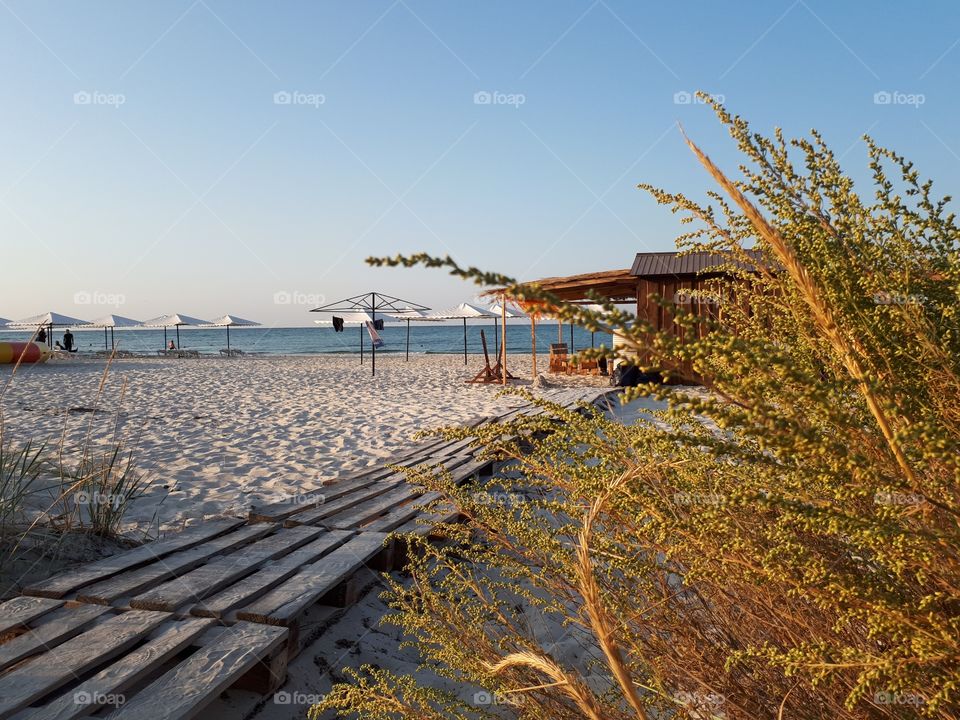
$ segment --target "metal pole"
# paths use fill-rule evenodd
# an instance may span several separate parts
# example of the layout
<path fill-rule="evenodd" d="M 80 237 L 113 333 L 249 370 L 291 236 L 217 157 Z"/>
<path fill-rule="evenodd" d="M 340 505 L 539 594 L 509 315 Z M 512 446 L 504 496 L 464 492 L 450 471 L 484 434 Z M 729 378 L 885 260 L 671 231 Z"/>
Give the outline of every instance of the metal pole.
<path fill-rule="evenodd" d="M 164 326 L 164 341 L 163 346 L 164 344 L 164 349 L 166 349 L 168 344 L 167 339 L 167 328 L 168 327 Z"/>
<path fill-rule="evenodd" d="M 359 324 L 360 336 L 360 355 L 361 365 L 363 365 L 364 359 L 364 338 L 363 334 L 364 326 L 362 320 Z"/>
<path fill-rule="evenodd" d="M 230 327 L 228 324 L 226 327 L 227 341 L 228 357 L 230 357 Z"/>
<path fill-rule="evenodd" d="M 499 348 L 499 323 L 498 319 L 494 319 L 495 333 L 495 347 Z"/>
<path fill-rule="evenodd" d="M 409 362 L 409 356 L 410 334 L 410 320 L 408 317 L 407 321 L 406 342 L 406 361 Z"/>
<path fill-rule="evenodd" d="M 107 331 L 107 327 L 105 325 L 104 328 L 104 334 L 105 350 L 108 349 Z"/>
<path fill-rule="evenodd" d="M 111 325 L 110 331 L 111 345 L 111 349 L 115 349 L 114 329 Z"/>
<path fill-rule="evenodd" d="M 530 316 L 531 322 L 531 332 L 532 354 L 532 370 L 533 380 L 536 381 L 537 375 L 537 356 L 536 333 L 535 315 L 531 314 Z"/>
<path fill-rule="evenodd" d="M 466 316 L 463 319 L 463 327 L 464 349 L 464 364 L 467 365 L 467 337 Z"/>
<path fill-rule="evenodd" d="M 375 340 L 372 339 L 371 343 L 372 349 L 372 377 L 375 376 L 376 362 L 376 345 Z M 373 329 L 376 333 L 376 329 L 375 308 L 375 294 L 373 294 L 374 300 L 372 310 L 372 316 Z"/>
<path fill-rule="evenodd" d="M 179 324 L 177 325 L 176 326 L 177 348 L 178 350 L 181 349 L 181 343 L 179 333 Z"/>
<path fill-rule="evenodd" d="M 508 373 L 507 366 L 506 326 L 506 306 L 505 297 L 501 297 L 501 318 L 503 326 L 502 357 L 502 383 L 505 387 L 507 383 L 507 377 Z"/>
<path fill-rule="evenodd" d="M 571 321 L 570 326 L 570 353 L 574 353 L 574 325 Z"/>

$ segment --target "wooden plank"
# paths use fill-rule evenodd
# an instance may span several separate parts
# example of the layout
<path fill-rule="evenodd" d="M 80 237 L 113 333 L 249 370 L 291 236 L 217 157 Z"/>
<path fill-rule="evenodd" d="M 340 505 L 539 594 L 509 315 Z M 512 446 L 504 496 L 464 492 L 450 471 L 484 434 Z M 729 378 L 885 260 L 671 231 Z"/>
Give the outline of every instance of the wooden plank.
<path fill-rule="evenodd" d="M 133 598 L 130 603 L 130 607 L 148 610 L 161 610 L 172 611 L 186 603 L 199 601 L 251 573 L 268 561 L 285 555 L 319 536 L 323 528 L 303 527 L 283 529 L 268 537 L 245 547 L 239 552 L 217 558 L 181 576 L 172 579 Z"/>
<path fill-rule="evenodd" d="M 0 671 L 32 655 L 42 652 L 55 645 L 80 633 L 85 626 L 107 611 L 107 608 L 91 606 L 68 607 L 62 608 L 46 616 L 38 626 L 21 635 L 0 645 Z"/>
<path fill-rule="evenodd" d="M 419 515 L 423 510 L 424 506 L 443 496 L 439 492 L 430 492 L 415 498 L 407 504 L 394 508 L 371 522 L 363 528 L 363 532 L 390 532 Z"/>
<path fill-rule="evenodd" d="M 26 588 L 22 594 L 41 597 L 61 598 L 71 591 L 82 586 L 98 581 L 121 572 L 156 560 L 176 551 L 191 547 L 235 528 L 242 524 L 243 520 L 225 519 L 224 520 L 204 521 L 181 532 L 122 553 L 91 563 L 86 564 Z"/>
<path fill-rule="evenodd" d="M 323 521 L 329 528 L 346 529 L 356 529 L 381 515 L 396 506 L 420 495 L 419 487 L 404 483 L 398 487 L 371 500 L 348 510 L 328 518 Z"/>
<path fill-rule="evenodd" d="M 0 637 L 4 636 L 12 630 L 19 628 L 37 618 L 62 606 L 64 602 L 45 598 L 29 597 L 17 597 L 0 604 Z"/>
<path fill-rule="evenodd" d="M 303 512 L 327 503 L 354 491 L 371 485 L 380 480 L 395 473 L 392 469 L 384 467 L 378 467 L 359 477 L 339 479 L 335 482 L 320 486 L 315 491 L 282 501 L 258 507 L 250 511 L 248 518 L 250 522 L 269 522 L 280 521 L 295 514 Z"/>
<path fill-rule="evenodd" d="M 52 649 L 30 662 L 20 666 L 0 678 L 0 719 L 9 717 L 15 712 L 92 669 L 102 665 L 131 646 L 140 638 L 147 634 L 169 617 L 166 613 L 134 611 L 113 617 Z"/>
<path fill-rule="evenodd" d="M 156 672 L 169 660 L 193 642 L 196 637 L 214 625 L 215 621 L 207 619 L 191 618 L 165 624 L 144 644 L 71 690 L 39 708 L 31 708 L 17 715 L 15 720 L 73 720 L 96 711 L 101 705 L 95 699 L 118 695 L 144 678 Z M 77 698 L 90 698 L 90 704 L 77 703 Z"/>
<path fill-rule="evenodd" d="M 281 585 L 237 613 L 238 619 L 280 625 L 287 625 L 295 622 L 302 612 L 312 605 L 320 598 L 352 575 L 381 550 L 386 537 L 385 533 L 362 533 L 319 561 L 308 566 Z"/>
<path fill-rule="evenodd" d="M 313 525 L 331 516 L 390 491 L 405 482 L 401 477 L 390 476 L 394 479 L 367 488 L 360 492 L 349 495 L 305 513 L 287 519 L 284 524 L 289 527 L 296 525 Z"/>
<path fill-rule="evenodd" d="M 145 567 L 129 571 L 82 589 L 78 595 L 78 601 L 108 605 L 121 598 L 138 594 L 153 585 L 190 570 L 215 555 L 255 540 L 273 531 L 276 526 L 264 524 L 260 525 L 243 526 L 230 533 L 193 548 L 175 553 L 159 560 Z"/>
<path fill-rule="evenodd" d="M 339 513 L 324 520 L 324 524 L 331 528 L 345 529 L 358 528 L 397 506 L 403 504 L 420 494 L 418 487 L 404 482 L 398 488 L 371 500 L 358 505 L 346 512 Z M 451 475 L 453 481 L 459 484 L 476 473 L 478 468 L 489 463 L 489 460 L 468 462 L 466 457 L 460 456 L 445 461 L 442 465 Z"/>
<path fill-rule="evenodd" d="M 146 687 L 108 717 L 126 720 L 155 720 L 158 716 L 168 720 L 178 720 L 196 717 L 210 702 L 286 640 L 287 631 L 279 628 L 247 623 L 239 623 L 222 631 L 217 640 L 200 648 L 185 660 Z"/>
<path fill-rule="evenodd" d="M 205 599 L 189 610 L 192 615 L 221 618 L 234 609 L 242 605 L 248 604 L 293 575 L 303 566 L 314 562 L 344 543 L 352 536 L 353 532 L 336 530 L 325 533 L 316 540 L 284 557 L 214 595 Z"/>

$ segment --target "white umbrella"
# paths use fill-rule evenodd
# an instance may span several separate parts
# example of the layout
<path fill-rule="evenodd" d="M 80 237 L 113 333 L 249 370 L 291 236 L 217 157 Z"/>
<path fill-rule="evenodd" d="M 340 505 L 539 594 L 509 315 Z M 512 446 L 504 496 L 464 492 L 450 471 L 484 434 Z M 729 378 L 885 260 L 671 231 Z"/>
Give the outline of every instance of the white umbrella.
<path fill-rule="evenodd" d="M 180 348 L 179 328 L 181 325 L 196 326 L 209 325 L 209 322 L 178 313 L 158 316 L 141 324 L 142 327 L 164 327 L 164 345 L 167 346 L 167 337 L 166 328 L 172 326 L 176 328 L 177 340 L 177 348 Z"/>
<path fill-rule="evenodd" d="M 63 327 L 76 326 L 86 324 L 86 321 L 62 314 L 51 311 L 12 322 L 7 326 L 25 329 L 44 327 L 49 328 L 47 341 L 48 347 L 52 342 L 52 332 L 54 327 Z"/>
<path fill-rule="evenodd" d="M 4 318 L 0 318 L 0 326 L 3 326 L 10 325 L 12 321 L 9 320 Z"/>
<path fill-rule="evenodd" d="M 114 314 L 108 314 L 83 325 L 83 327 L 94 328 L 103 328 L 104 332 L 105 348 L 107 348 L 107 329 L 110 329 L 111 346 L 113 343 L 113 334 L 115 328 L 130 328 L 140 326 L 142 322 Z"/>
<path fill-rule="evenodd" d="M 394 314 L 397 320 L 406 321 L 406 361 L 409 361 L 410 329 L 410 321 L 439 321 L 439 319 L 434 317 L 427 311 L 414 308 L 407 306 L 400 311 Z"/>
<path fill-rule="evenodd" d="M 228 357 L 230 353 L 230 327 L 235 326 L 247 327 L 260 326 L 260 323 L 227 314 L 207 324 L 212 327 L 225 327 L 227 336 L 227 345 Z"/>
<path fill-rule="evenodd" d="M 463 323 L 464 349 L 464 364 L 467 365 L 467 328 L 466 324 L 468 319 L 497 317 L 497 315 L 489 309 L 467 303 L 461 303 L 455 308 L 448 310 L 429 312 L 429 318 L 436 320 L 462 319 Z"/>
<path fill-rule="evenodd" d="M 505 308 L 505 314 L 508 319 L 527 317 L 523 311 L 516 307 L 509 304 L 504 305 L 500 303 L 496 303 L 490 307 L 490 310 L 500 318 Z M 498 336 L 499 328 L 499 323 L 495 320 L 495 345 L 499 346 L 499 340 Z"/>

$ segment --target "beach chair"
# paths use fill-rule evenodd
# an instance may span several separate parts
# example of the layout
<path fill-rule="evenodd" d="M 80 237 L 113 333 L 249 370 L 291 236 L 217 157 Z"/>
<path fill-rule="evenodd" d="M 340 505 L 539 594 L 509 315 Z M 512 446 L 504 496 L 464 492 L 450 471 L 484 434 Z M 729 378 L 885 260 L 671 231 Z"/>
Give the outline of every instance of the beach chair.
<path fill-rule="evenodd" d="M 568 347 L 566 343 L 555 343 L 550 345 L 549 364 L 549 372 L 554 373 L 569 373 Z"/>
<path fill-rule="evenodd" d="M 495 366 L 491 366 L 484 330 L 481 329 L 481 339 L 485 361 L 485 366 L 473 379 L 465 381 L 468 383 L 483 383 L 485 384 L 502 382 L 503 376 L 503 366 L 501 361 L 502 355 L 502 344 L 497 356 L 498 360 Z M 507 379 L 514 379 L 514 376 L 507 371 Z"/>

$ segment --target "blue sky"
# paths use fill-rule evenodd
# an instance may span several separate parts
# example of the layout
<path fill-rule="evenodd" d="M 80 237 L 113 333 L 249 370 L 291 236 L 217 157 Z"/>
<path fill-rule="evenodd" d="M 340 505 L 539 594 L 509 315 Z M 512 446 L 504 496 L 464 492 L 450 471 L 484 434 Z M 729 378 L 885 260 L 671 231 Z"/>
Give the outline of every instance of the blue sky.
<path fill-rule="evenodd" d="M 226 312 L 282 325 L 310 324 L 309 304 L 375 289 L 438 308 L 473 298 L 475 290 L 436 271 L 371 269 L 364 265 L 366 255 L 424 250 L 527 279 L 628 266 L 635 251 L 671 249 L 680 228 L 677 219 L 634 187 L 644 181 L 699 197 L 710 185 L 681 142 L 677 121 L 729 171 L 737 166 L 731 143 L 707 107 L 682 101 L 697 88 L 723 95 L 729 107 L 766 133 L 779 124 L 791 135 L 819 128 L 856 178 L 866 178 L 864 148 L 856 142 L 865 131 L 906 155 L 946 193 L 956 188 L 960 172 L 960 103 L 955 82 L 960 66 L 960 10 L 953 2 L 710 2 L 369 0 L 292 2 L 168 1 L 59 2 L 0 0 L 0 230 L 3 264 L 0 316 L 16 318 L 52 309 L 86 318 L 113 312 L 141 319 L 171 311 L 209 318 Z M 890 104 L 874 102 L 881 92 L 899 93 Z"/>

